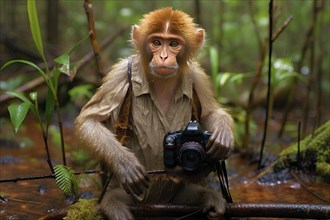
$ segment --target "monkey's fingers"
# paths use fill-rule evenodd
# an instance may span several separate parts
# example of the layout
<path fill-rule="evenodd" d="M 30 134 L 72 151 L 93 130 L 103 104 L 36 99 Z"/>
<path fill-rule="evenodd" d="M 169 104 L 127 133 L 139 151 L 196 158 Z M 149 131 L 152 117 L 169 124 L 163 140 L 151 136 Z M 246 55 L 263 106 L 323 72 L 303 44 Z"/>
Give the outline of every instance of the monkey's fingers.
<path fill-rule="evenodd" d="M 121 184 L 125 191 L 129 194 L 135 193 L 135 194 L 139 195 L 142 193 L 142 189 L 138 186 L 137 182 L 139 182 L 139 181 L 135 174 L 136 172 L 136 171 L 129 169 L 127 169 L 127 173 L 123 175 L 122 176 L 120 179 Z"/>
<path fill-rule="evenodd" d="M 216 138 L 215 134 L 213 134 L 209 139 L 207 144 L 205 148 L 206 148 L 206 151 L 209 151 L 211 147 L 212 147 L 214 143 Z"/>
<path fill-rule="evenodd" d="M 146 181 L 149 182 L 150 180 L 148 173 L 143 166 L 139 166 L 141 167 L 138 167 L 139 170 L 143 176 Z"/>
<path fill-rule="evenodd" d="M 139 167 L 139 168 L 140 173 L 139 171 L 138 176 L 139 182 L 141 182 L 144 188 L 149 188 L 149 183 L 150 179 L 148 175 L 148 174 L 143 167 Z"/>
<path fill-rule="evenodd" d="M 206 152 L 208 157 L 216 158 L 214 156 L 218 150 L 220 143 L 221 133 L 217 132 L 214 132 L 210 138 L 206 147 Z"/>
<path fill-rule="evenodd" d="M 127 187 L 130 192 L 129 194 L 134 194 L 139 196 L 140 195 L 143 193 L 143 188 L 142 190 L 141 184 L 140 184 L 136 182 L 132 182 L 132 183 L 127 185 Z"/>

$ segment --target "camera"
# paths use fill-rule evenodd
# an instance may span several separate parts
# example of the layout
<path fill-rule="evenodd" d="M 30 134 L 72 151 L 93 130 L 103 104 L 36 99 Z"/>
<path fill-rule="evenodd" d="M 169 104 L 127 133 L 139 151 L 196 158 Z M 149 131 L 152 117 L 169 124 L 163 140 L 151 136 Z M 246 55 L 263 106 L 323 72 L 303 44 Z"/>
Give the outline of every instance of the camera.
<path fill-rule="evenodd" d="M 184 130 L 175 131 L 171 131 L 167 133 L 164 137 L 163 145 L 164 165 L 167 167 L 173 167 L 179 165 L 187 172 L 195 172 L 199 169 L 206 158 L 205 148 L 207 144 L 208 140 L 212 133 L 202 130 L 201 125 L 196 121 L 190 121 L 187 125 Z"/>

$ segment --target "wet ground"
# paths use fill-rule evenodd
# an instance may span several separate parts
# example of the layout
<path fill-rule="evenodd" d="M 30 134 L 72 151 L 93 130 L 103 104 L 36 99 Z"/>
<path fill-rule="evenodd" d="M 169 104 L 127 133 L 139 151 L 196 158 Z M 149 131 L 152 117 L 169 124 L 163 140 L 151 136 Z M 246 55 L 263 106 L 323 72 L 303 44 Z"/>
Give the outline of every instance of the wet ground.
<path fill-rule="evenodd" d="M 285 171 L 275 176 L 268 174 L 257 172 L 256 165 L 251 163 L 237 155 L 233 155 L 228 161 L 228 167 L 231 192 L 234 202 L 265 202 L 330 204 L 330 183 L 320 181 L 305 174 L 297 173 L 292 175 L 291 171 Z M 0 220 L 23 220 L 27 219 L 31 220 L 36 219 L 48 213 L 66 206 L 73 200 L 65 198 L 61 190 L 58 189 L 53 178 L 39 180 L 21 181 L 6 183 L 0 183 Z M 1 127 L 0 156 L 0 179 L 46 175 L 50 174 L 50 170 L 46 161 L 44 147 L 38 127 L 31 121 L 17 136 L 11 137 L 12 130 L 5 126 Z M 81 178 L 80 191 L 83 197 L 90 197 L 97 196 L 99 192 L 99 186 L 94 182 L 99 179 L 97 175 L 86 175 Z M 69 146 L 68 158 L 72 158 L 75 151 L 79 151 L 79 146 L 75 146 L 72 133 L 72 128 L 66 128 L 65 132 L 66 136 L 65 139 Z M 51 146 L 52 150 L 51 152 L 52 158 L 55 158 L 54 163 L 61 163 L 60 149 L 56 146 Z M 69 160 L 67 165 L 74 167 L 75 171 L 79 171 L 87 166 L 73 164 L 74 160 Z"/>

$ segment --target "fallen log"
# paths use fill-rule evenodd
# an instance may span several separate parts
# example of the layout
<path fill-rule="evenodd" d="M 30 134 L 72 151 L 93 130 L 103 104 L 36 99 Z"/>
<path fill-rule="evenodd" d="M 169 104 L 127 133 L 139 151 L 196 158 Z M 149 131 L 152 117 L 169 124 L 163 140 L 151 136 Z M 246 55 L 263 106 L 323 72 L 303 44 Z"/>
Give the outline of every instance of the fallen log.
<path fill-rule="evenodd" d="M 225 214 L 226 217 L 251 217 L 274 218 L 289 218 L 312 219 L 330 219 L 330 205 L 324 204 L 301 204 L 279 203 L 230 203 L 226 205 Z M 132 206 L 131 209 L 136 219 L 177 219 L 205 219 L 205 214 L 201 212 L 201 208 L 196 206 L 180 205 L 172 205 L 156 204 L 154 205 L 140 205 Z M 67 209 L 61 209 L 48 214 L 38 220 L 62 220 L 67 214 Z"/>
<path fill-rule="evenodd" d="M 230 203 L 226 205 L 225 214 L 226 217 L 247 217 L 280 218 L 291 218 L 314 219 L 330 219 L 330 205 L 314 204 L 301 204 L 279 203 Z M 185 216 L 194 213 L 196 217 L 198 216 L 203 217 L 200 207 L 181 205 L 139 205 L 131 207 L 131 209 L 135 216 L 152 217 L 160 217 L 158 216 L 172 217 Z"/>

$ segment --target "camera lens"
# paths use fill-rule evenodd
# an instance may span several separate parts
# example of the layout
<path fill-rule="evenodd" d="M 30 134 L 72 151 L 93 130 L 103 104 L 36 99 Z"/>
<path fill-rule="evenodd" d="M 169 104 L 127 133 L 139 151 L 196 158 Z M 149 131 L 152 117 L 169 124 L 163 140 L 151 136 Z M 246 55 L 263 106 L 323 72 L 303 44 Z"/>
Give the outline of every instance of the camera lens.
<path fill-rule="evenodd" d="M 186 171 L 193 172 L 199 169 L 201 165 L 205 158 L 205 152 L 202 146 L 197 142 L 185 142 L 181 147 L 179 153 L 180 163 L 182 168 Z"/>

